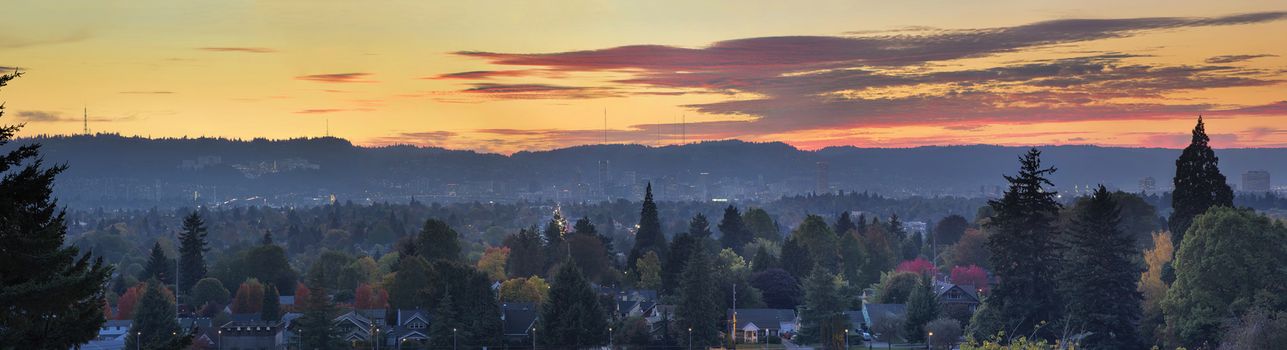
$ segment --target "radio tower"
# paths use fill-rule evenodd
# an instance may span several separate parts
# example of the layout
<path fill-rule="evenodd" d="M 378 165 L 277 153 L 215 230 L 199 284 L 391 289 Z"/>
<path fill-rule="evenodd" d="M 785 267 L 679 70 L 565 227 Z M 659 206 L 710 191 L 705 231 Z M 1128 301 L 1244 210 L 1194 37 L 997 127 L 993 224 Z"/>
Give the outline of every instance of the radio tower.
<path fill-rule="evenodd" d="M 89 135 L 89 130 L 87 124 L 87 107 L 84 107 L 83 112 L 83 127 L 84 131 L 83 131 L 85 135 Z"/>

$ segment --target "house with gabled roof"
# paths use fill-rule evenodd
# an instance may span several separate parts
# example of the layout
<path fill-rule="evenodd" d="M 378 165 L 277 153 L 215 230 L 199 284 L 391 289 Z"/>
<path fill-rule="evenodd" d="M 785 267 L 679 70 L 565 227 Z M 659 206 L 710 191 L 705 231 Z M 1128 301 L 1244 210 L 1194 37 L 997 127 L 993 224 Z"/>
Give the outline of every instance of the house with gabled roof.
<path fill-rule="evenodd" d="M 734 310 L 730 309 L 725 313 L 728 320 L 736 320 L 734 327 L 735 338 L 738 342 L 751 343 L 756 343 L 765 341 L 767 337 L 780 337 L 783 333 L 796 332 L 799 322 L 795 309 L 740 309 Z"/>

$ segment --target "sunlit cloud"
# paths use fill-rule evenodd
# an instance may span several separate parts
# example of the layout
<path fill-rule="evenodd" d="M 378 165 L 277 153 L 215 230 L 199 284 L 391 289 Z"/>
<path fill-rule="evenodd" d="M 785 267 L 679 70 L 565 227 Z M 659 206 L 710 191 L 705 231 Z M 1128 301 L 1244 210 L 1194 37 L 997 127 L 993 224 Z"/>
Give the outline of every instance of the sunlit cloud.
<path fill-rule="evenodd" d="M 270 48 L 258 47 L 201 47 L 203 48 L 198 48 L 199 50 L 217 52 L 230 52 L 253 53 L 274 53 L 278 51 Z"/>
<path fill-rule="evenodd" d="M 373 83 L 377 82 L 368 78 L 373 75 L 370 73 L 332 73 L 330 74 L 321 74 L 297 76 L 295 79 L 308 81 L 328 83 Z"/>

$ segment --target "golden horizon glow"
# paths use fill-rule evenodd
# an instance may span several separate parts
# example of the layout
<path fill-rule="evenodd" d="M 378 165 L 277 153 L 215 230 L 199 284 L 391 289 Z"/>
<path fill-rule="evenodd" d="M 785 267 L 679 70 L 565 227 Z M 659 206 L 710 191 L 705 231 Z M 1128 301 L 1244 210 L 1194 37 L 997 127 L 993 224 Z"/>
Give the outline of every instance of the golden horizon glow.
<path fill-rule="evenodd" d="M 1215 147 L 1287 147 L 1287 40 L 1286 6 L 1264 2 L 1235 4 L 1193 1 L 1085 1 L 1036 4 L 1024 1 L 883 3 L 827 1 L 800 4 L 773 2 L 438 2 L 244 1 L 201 3 L 154 1 L 4 1 L 7 16 L 0 24 L 0 66 L 26 73 L 0 91 L 7 112 L 0 124 L 27 123 L 21 135 L 82 133 L 81 109 L 88 107 L 91 131 L 150 137 L 298 138 L 329 134 L 363 145 L 407 144 L 504 153 L 602 143 L 607 112 L 608 142 L 663 145 L 704 140 L 782 141 L 806 150 L 830 146 L 899 147 L 981 143 L 1007 145 L 1085 144 L 1138 147 L 1181 146 L 1197 114 L 1207 114 Z M 1111 26 L 1095 21 L 1069 23 L 1054 30 L 1033 25 L 1067 19 L 1124 20 Z"/>

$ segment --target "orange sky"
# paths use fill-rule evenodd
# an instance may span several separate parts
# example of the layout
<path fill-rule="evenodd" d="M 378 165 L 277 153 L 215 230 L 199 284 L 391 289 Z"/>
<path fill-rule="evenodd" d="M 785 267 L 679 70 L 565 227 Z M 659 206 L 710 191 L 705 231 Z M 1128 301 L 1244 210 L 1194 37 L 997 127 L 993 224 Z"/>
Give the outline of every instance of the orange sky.
<path fill-rule="evenodd" d="M 1176 147 L 1183 144 L 1196 114 L 1205 114 L 1216 147 L 1287 147 L 1287 13 L 1287 6 L 1271 2 L 1153 1 L 823 2 L 560 1 L 556 2 L 296 1 L 2 1 L 5 15 L 0 22 L 0 67 L 18 67 L 27 74 L 0 91 L 8 111 L 0 123 L 26 122 L 25 135 L 80 133 L 82 108 L 88 106 L 91 131 L 158 137 L 196 136 L 289 138 L 322 135 L 329 120 L 331 134 L 368 145 L 401 143 L 506 153 L 603 142 L 605 109 L 609 143 L 667 144 L 706 139 L 780 140 L 807 149 L 836 145 L 883 147 L 954 144 L 1085 144 Z"/>

